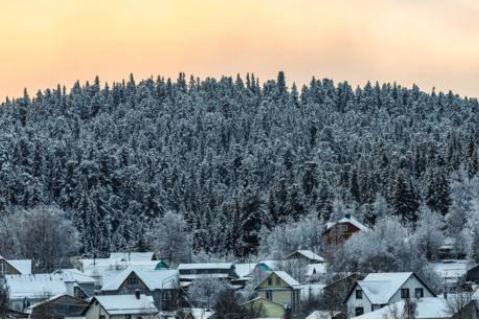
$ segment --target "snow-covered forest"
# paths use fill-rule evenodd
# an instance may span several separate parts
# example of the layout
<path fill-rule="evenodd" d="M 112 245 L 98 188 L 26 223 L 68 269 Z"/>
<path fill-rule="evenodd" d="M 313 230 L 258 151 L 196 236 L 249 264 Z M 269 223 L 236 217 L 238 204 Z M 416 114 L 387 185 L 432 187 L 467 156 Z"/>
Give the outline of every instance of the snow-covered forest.
<path fill-rule="evenodd" d="M 162 246 L 151 230 L 171 233 L 170 242 L 191 242 L 191 251 L 221 256 L 257 254 L 269 231 L 286 222 L 303 221 L 314 217 L 323 223 L 350 213 L 371 227 L 386 216 L 396 216 L 401 225 L 425 232 L 414 234 L 423 246 L 447 236 L 452 235 L 460 239 L 457 246 L 467 247 L 479 235 L 478 179 L 479 105 L 476 99 L 463 98 L 450 92 L 424 92 L 416 87 L 410 89 L 394 84 L 368 84 L 362 88 L 353 88 L 347 83 L 313 79 L 309 85 L 298 88 L 287 81 L 281 71 L 276 79 L 262 83 L 254 76 L 202 80 L 180 74 L 176 81 L 159 77 L 138 81 L 132 76 L 125 82 L 103 85 L 98 78 L 92 83 L 76 84 L 70 89 L 60 87 L 4 101 L 0 108 L 0 209 L 4 226 L 19 220 L 29 221 L 28 210 L 43 206 L 54 207 L 64 214 L 78 234 L 77 252 L 84 255 L 101 255 L 113 251 L 142 251 Z M 7 256 L 14 246 L 3 238 L 0 245 L 3 255 Z"/>

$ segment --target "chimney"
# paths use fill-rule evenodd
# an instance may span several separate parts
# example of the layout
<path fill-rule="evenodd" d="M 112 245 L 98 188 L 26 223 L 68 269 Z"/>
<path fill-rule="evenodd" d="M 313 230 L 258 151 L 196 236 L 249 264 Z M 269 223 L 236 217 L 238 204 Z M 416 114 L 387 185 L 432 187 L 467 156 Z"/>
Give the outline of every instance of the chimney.
<path fill-rule="evenodd" d="M 140 297 L 141 294 L 139 289 L 136 289 L 135 291 L 135 295 L 136 299 L 138 299 L 139 301 Z"/>

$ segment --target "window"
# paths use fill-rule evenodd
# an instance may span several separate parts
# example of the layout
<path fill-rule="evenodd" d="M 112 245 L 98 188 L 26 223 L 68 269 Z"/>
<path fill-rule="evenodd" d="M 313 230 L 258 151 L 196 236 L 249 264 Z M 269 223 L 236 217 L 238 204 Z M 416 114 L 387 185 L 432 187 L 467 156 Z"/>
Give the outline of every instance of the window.
<path fill-rule="evenodd" d="M 348 226 L 344 224 L 340 226 L 340 231 L 343 232 L 347 232 L 348 230 Z"/>
<path fill-rule="evenodd" d="M 273 283 L 273 282 L 272 278 L 268 278 L 268 284 L 270 287 Z"/>
<path fill-rule="evenodd" d="M 415 298 L 423 298 L 424 296 L 424 289 L 422 288 L 416 288 L 415 291 Z"/>
<path fill-rule="evenodd" d="M 364 314 L 364 308 L 362 307 L 356 307 L 355 310 L 355 316 L 359 316 L 363 314 Z"/>
<path fill-rule="evenodd" d="M 280 278 L 276 278 L 276 285 L 280 286 L 281 284 L 281 279 Z"/>
<path fill-rule="evenodd" d="M 272 295 L 273 297 L 272 292 L 273 291 L 268 290 L 270 291 L 266 291 L 266 297 L 268 300 L 272 300 Z"/>
<path fill-rule="evenodd" d="M 410 298 L 409 289 L 405 288 L 407 289 L 401 289 L 401 298 L 404 299 Z"/>
<path fill-rule="evenodd" d="M 4 261 L 0 261 L 0 276 L 8 275 L 7 274 L 8 270 L 7 265 Z"/>
<path fill-rule="evenodd" d="M 356 299 L 362 299 L 363 297 L 363 291 L 361 290 L 356 290 Z"/>
<path fill-rule="evenodd" d="M 131 277 L 129 277 L 128 280 L 128 284 L 133 285 L 135 285 L 139 283 L 139 282 L 138 278 L 137 278 L 133 276 Z"/>

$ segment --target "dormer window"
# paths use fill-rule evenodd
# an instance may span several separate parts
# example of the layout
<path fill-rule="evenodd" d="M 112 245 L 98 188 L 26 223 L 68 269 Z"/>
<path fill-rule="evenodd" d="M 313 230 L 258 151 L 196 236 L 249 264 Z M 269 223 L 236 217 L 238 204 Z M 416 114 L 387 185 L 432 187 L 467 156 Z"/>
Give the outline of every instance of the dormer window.
<path fill-rule="evenodd" d="M 356 299 L 362 299 L 363 297 L 363 291 L 361 290 L 356 290 Z"/>
<path fill-rule="evenodd" d="M 416 288 L 415 291 L 415 298 L 423 298 L 424 296 L 424 289 L 422 288 Z"/>

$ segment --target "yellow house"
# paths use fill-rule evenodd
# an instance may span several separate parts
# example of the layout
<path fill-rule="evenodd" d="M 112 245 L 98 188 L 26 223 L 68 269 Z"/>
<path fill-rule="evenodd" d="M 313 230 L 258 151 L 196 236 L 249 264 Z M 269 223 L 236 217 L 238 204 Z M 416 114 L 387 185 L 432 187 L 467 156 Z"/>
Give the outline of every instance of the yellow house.
<path fill-rule="evenodd" d="M 248 301 L 243 304 L 243 307 L 247 307 L 246 308 L 257 313 L 257 318 L 271 318 L 278 319 L 285 318 L 286 314 L 286 309 L 282 304 L 260 297 L 256 297 L 255 299 Z"/>
<path fill-rule="evenodd" d="M 258 297 L 266 299 L 282 305 L 287 309 L 290 309 L 293 316 L 297 314 L 299 310 L 300 294 L 301 285 L 292 277 L 284 271 L 272 271 L 256 286 L 255 291 Z"/>

